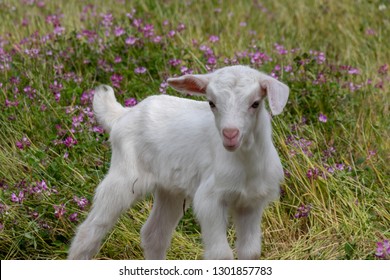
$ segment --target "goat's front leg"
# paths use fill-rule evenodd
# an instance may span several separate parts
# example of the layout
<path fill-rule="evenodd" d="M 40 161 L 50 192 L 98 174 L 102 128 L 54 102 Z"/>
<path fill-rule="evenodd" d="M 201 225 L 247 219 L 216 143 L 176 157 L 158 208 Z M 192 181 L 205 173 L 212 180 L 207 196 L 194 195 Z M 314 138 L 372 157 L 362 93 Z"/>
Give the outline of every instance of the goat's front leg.
<path fill-rule="evenodd" d="M 260 224 L 261 220 L 263 207 L 238 207 L 234 209 L 233 217 L 236 230 L 237 238 L 236 242 L 236 246 L 237 254 L 239 259 L 259 259 L 261 252 L 261 228 Z"/>
<path fill-rule="evenodd" d="M 227 207 L 215 193 L 210 193 L 207 188 L 200 187 L 194 197 L 194 209 L 201 226 L 203 245 L 204 243 L 204 259 L 233 259 L 233 253 L 228 243 L 226 234 L 228 219 Z"/>

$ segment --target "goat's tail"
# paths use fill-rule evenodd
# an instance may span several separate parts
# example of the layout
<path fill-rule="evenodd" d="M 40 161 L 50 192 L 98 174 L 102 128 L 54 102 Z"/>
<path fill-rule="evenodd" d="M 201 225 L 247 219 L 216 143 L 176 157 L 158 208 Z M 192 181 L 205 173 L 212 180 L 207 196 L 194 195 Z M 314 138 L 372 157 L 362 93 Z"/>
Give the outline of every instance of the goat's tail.
<path fill-rule="evenodd" d="M 112 87 L 105 85 L 103 85 L 96 88 L 95 91 L 93 101 L 93 109 L 96 117 L 100 125 L 108 132 L 110 132 L 115 121 L 123 115 L 127 111 L 122 105 L 118 103 L 115 97 Z"/>

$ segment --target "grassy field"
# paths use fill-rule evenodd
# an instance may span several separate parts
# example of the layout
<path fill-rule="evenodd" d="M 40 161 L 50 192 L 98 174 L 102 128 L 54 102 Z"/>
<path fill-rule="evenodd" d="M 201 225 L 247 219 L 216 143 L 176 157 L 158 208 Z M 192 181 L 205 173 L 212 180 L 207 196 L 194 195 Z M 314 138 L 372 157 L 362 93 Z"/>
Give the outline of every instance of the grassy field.
<path fill-rule="evenodd" d="M 389 126 L 390 2 L 385 0 L 359 1 L 282 0 L 244 1 L 141 1 L 91 1 L 5 0 L 0 3 L 0 259 L 64 259 L 76 226 L 86 217 L 95 187 L 108 171 L 110 155 L 108 136 L 96 123 L 91 108 L 94 86 L 103 83 L 113 85 L 119 101 L 130 107 L 152 94 L 177 94 L 166 85 L 167 77 L 189 73 L 204 73 L 226 65 L 245 64 L 273 75 L 290 86 L 291 94 L 285 112 L 273 119 L 274 141 L 282 160 L 286 176 L 280 200 L 268 208 L 262 221 L 263 235 L 262 259 L 390 259 L 390 209 Z M 151 197 L 125 214 L 106 238 L 97 259 L 142 259 L 139 232 L 152 206 Z M 167 259 L 199 259 L 203 257 L 199 227 L 190 209 L 179 224 Z M 235 233 L 233 227 L 229 231 L 230 242 L 234 243 Z"/>

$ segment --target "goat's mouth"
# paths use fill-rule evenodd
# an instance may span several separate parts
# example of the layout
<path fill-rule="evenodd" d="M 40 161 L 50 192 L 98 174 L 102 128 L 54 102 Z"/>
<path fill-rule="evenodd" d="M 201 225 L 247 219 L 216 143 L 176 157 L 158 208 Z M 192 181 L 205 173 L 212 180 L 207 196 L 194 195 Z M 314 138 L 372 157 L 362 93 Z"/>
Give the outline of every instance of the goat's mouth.
<path fill-rule="evenodd" d="M 228 139 L 224 138 L 223 141 L 223 145 L 225 149 L 231 152 L 235 151 L 240 145 L 240 141 L 239 137 L 232 139 Z"/>

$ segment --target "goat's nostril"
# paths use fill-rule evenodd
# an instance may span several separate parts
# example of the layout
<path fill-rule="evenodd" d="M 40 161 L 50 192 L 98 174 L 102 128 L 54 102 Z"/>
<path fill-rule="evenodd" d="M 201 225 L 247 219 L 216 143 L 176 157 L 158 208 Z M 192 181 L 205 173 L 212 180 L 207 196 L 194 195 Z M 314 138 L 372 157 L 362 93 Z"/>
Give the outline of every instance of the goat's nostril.
<path fill-rule="evenodd" d="M 235 128 L 226 128 L 228 129 L 223 129 L 223 132 L 222 130 L 224 137 L 225 137 L 229 139 L 233 139 L 234 138 L 239 134 L 239 130 Z"/>

